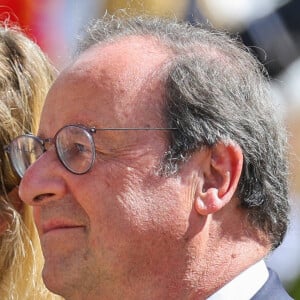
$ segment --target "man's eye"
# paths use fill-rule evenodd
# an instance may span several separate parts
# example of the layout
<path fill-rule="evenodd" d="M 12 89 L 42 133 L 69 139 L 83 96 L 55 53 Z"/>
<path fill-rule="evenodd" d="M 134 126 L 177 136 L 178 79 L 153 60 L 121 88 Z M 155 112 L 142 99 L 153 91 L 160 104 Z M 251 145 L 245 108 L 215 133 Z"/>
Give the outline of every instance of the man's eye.
<path fill-rule="evenodd" d="M 79 143 L 75 143 L 73 147 L 74 147 L 74 151 L 75 150 L 78 152 L 83 152 L 87 151 L 87 147 L 86 149 L 85 145 Z"/>
<path fill-rule="evenodd" d="M 90 154 L 91 150 L 91 147 L 88 146 L 84 144 L 80 143 L 74 143 L 73 145 L 72 143 L 72 147 L 69 149 L 69 153 L 70 152 L 74 154 Z"/>

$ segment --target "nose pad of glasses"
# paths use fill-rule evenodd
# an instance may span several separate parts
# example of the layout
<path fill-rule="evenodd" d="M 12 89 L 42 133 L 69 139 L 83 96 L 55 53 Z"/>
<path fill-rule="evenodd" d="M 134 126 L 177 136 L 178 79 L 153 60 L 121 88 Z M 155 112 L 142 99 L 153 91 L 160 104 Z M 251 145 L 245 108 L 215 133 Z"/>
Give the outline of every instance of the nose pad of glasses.
<path fill-rule="evenodd" d="M 46 138 L 48 139 L 44 139 L 43 142 L 43 153 L 49 150 L 51 147 L 52 146 L 54 145 L 54 139 L 52 138 Z"/>

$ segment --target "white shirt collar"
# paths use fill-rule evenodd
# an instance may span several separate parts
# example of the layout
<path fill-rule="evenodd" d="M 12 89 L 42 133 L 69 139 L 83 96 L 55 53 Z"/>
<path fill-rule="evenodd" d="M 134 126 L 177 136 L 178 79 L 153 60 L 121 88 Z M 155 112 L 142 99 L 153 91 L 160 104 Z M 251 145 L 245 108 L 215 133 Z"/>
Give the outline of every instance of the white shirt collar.
<path fill-rule="evenodd" d="M 261 260 L 244 271 L 228 283 L 215 293 L 206 300 L 229 300 L 227 299 L 236 300 L 248 300 L 252 298 L 265 283 L 267 281 L 269 274 L 265 262 Z"/>

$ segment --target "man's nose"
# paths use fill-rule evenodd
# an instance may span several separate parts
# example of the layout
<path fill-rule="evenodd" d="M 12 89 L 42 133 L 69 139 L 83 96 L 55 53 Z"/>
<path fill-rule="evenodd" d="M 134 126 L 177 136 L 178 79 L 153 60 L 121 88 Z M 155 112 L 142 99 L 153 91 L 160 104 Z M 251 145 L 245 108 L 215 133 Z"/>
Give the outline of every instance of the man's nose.
<path fill-rule="evenodd" d="M 58 200 L 62 198 L 66 192 L 66 185 L 63 174 L 67 171 L 62 165 L 56 155 L 55 151 L 50 151 L 46 152 L 36 161 L 27 169 L 21 181 L 19 188 L 19 195 L 22 200 L 26 203 L 33 206 L 38 205 L 43 205 L 50 201 Z"/>

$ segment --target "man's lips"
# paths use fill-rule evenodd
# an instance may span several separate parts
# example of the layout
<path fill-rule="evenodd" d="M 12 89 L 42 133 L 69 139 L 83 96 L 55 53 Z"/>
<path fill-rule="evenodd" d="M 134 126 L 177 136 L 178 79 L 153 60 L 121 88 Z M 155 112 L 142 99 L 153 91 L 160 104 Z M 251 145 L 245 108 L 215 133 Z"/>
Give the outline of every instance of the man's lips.
<path fill-rule="evenodd" d="M 74 222 L 69 222 L 62 220 L 53 220 L 45 222 L 42 226 L 42 233 L 45 234 L 52 231 L 64 229 L 70 229 L 83 228 L 84 226 L 80 224 L 72 223 Z"/>

